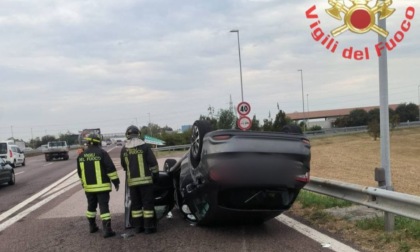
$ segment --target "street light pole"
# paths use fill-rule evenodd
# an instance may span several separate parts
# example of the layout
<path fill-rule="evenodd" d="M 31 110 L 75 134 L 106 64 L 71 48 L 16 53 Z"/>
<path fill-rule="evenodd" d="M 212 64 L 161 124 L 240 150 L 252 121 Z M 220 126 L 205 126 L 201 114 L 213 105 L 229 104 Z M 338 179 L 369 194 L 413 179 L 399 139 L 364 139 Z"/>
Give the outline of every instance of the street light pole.
<path fill-rule="evenodd" d="M 305 117 L 304 104 L 304 95 L 303 80 L 303 70 L 301 69 L 297 70 L 301 72 L 301 79 L 302 95 L 302 105 L 303 117 Z"/>
<path fill-rule="evenodd" d="M 307 94 L 307 100 L 306 98 L 307 102 L 307 112 L 309 118 L 309 97 L 308 99 L 309 94 Z"/>
<path fill-rule="evenodd" d="M 241 60 L 240 43 L 239 34 L 239 30 L 232 30 L 229 32 L 237 33 L 238 45 L 239 58 L 240 74 L 241 91 L 241 94 L 242 102 L 244 101 L 243 92 L 242 74 Z"/>
<path fill-rule="evenodd" d="M 418 100 L 419 114 L 419 122 L 420 120 L 420 85 L 418 85 Z"/>

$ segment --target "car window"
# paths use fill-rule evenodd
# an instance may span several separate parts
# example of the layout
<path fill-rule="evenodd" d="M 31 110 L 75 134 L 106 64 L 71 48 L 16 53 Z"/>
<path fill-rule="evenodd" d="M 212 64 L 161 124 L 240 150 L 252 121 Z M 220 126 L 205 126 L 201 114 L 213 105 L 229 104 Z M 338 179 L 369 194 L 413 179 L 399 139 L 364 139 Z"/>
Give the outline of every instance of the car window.
<path fill-rule="evenodd" d="M 21 149 L 17 147 L 16 150 L 18 153 L 23 152 L 20 150 Z"/>
<path fill-rule="evenodd" d="M 13 146 L 11 148 L 13 152 L 17 152 L 17 148 Z"/>
<path fill-rule="evenodd" d="M 7 144 L 5 143 L 0 143 L 0 154 L 6 154 L 7 152 Z"/>

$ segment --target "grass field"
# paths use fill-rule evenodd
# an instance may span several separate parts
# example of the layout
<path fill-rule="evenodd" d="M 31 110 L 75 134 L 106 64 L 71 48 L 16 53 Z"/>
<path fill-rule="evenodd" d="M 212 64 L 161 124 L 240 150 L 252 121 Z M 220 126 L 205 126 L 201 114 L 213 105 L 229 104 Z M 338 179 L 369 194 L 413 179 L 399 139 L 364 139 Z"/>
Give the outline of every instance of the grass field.
<path fill-rule="evenodd" d="M 323 210 L 332 204 L 342 208 L 346 203 L 336 203 L 336 199 L 303 191 L 289 212 L 294 215 L 304 219 L 312 225 L 337 235 L 353 244 L 357 244 L 364 251 L 375 251 L 416 252 L 420 251 L 420 222 L 400 217 L 396 218 L 396 230 L 392 233 L 385 233 L 384 228 L 383 218 L 377 218 L 368 220 L 354 221 L 339 218 L 326 214 Z M 344 135 L 315 139 L 311 139 L 311 176 L 326 178 L 367 186 L 378 186 L 374 178 L 374 169 L 381 166 L 380 155 L 380 140 L 375 141 L 366 133 Z M 391 177 L 395 191 L 416 195 L 420 197 L 420 186 L 418 182 L 420 178 L 420 128 L 395 130 L 391 133 L 390 142 Z"/>
<path fill-rule="evenodd" d="M 312 156 L 311 165 L 311 176 L 333 179 L 366 186 L 377 186 L 377 182 L 374 179 L 374 169 L 381 166 L 380 155 L 380 140 L 375 141 L 366 133 L 360 133 L 356 134 L 335 136 L 326 138 L 316 138 L 311 140 L 311 152 Z M 420 128 L 405 129 L 395 130 L 390 134 L 390 140 L 391 179 L 395 190 L 401 192 L 420 196 L 420 163 Z"/>

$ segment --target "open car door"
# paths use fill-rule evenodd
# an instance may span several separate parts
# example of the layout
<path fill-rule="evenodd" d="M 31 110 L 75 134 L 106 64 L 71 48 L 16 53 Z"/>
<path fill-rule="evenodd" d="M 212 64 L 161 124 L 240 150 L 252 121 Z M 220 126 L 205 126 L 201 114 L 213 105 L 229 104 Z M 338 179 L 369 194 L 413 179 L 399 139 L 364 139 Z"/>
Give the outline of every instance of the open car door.
<path fill-rule="evenodd" d="M 173 180 L 171 176 L 165 171 L 160 171 L 159 176 L 158 183 L 154 185 L 155 207 L 155 217 L 159 220 L 168 214 L 169 210 L 170 212 L 174 206 L 174 191 Z M 131 205 L 130 190 L 128 186 L 127 179 L 125 181 L 125 198 L 124 202 L 125 210 L 125 228 L 132 228 L 131 213 Z"/>

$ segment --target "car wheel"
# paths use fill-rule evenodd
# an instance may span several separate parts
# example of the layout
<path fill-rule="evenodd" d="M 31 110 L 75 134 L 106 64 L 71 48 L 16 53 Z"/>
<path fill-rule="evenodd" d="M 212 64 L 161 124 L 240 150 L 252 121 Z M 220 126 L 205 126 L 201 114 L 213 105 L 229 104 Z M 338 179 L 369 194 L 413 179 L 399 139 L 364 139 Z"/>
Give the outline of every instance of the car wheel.
<path fill-rule="evenodd" d="M 15 176 L 14 172 L 12 172 L 11 177 L 8 183 L 10 185 L 14 185 L 15 183 Z"/>
<path fill-rule="evenodd" d="M 192 127 L 192 131 L 190 152 L 190 157 L 191 163 L 194 168 L 197 167 L 200 161 L 201 157 L 201 153 L 203 145 L 203 139 L 206 133 L 212 131 L 212 127 L 210 123 L 208 121 L 198 120 L 196 121 L 195 121 Z"/>
<path fill-rule="evenodd" d="M 166 159 L 164 165 L 164 170 L 165 172 L 169 172 L 169 169 L 176 164 L 177 161 L 174 159 Z"/>
<path fill-rule="evenodd" d="M 15 159 L 11 165 L 14 169 L 16 166 L 16 161 Z"/>
<path fill-rule="evenodd" d="M 23 166 L 27 165 L 25 163 L 26 160 L 24 158 L 22 165 Z"/>
<path fill-rule="evenodd" d="M 288 124 L 290 125 L 286 125 L 282 128 L 281 132 L 295 134 L 303 134 L 302 130 L 299 126 L 292 124 Z"/>

